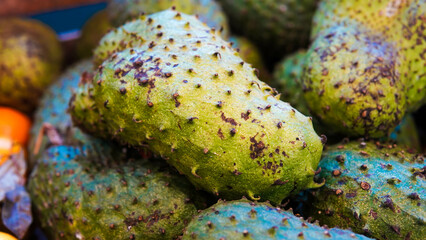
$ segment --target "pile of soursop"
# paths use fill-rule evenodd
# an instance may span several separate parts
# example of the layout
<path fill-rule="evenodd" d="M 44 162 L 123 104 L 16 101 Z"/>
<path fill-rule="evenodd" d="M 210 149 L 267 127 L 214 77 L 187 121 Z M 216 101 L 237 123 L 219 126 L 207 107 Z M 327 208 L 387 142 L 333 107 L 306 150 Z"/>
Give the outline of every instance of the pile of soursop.
<path fill-rule="evenodd" d="M 37 110 L 29 150 L 30 163 L 34 166 L 28 186 L 39 223 L 49 239 L 369 239 L 423 239 L 426 234 L 426 189 L 423 130 L 416 129 L 426 99 L 426 2 L 422 0 L 392 1 L 340 0 L 267 0 L 263 1 L 241 0 L 111 0 L 106 10 L 84 28 L 77 54 L 86 58 L 71 66 L 46 90 Z"/>

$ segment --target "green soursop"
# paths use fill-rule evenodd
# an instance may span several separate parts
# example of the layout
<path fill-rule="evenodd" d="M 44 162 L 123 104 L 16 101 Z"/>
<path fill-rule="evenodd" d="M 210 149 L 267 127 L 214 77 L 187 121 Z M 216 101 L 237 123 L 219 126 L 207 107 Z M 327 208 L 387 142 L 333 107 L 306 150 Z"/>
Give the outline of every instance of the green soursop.
<path fill-rule="evenodd" d="M 312 180 L 323 149 L 322 139 L 315 132 L 310 118 L 304 116 L 288 104 L 277 99 L 276 91 L 256 78 L 256 71 L 243 61 L 227 42 L 223 41 L 217 32 L 207 27 L 194 17 L 168 10 L 132 21 L 106 35 L 95 52 L 95 59 L 101 62 L 94 79 L 81 86 L 70 103 L 70 110 L 74 122 L 86 131 L 101 137 L 117 140 L 124 144 L 137 147 L 147 146 L 155 153 L 162 156 L 179 171 L 187 176 L 194 185 L 227 199 L 238 199 L 245 195 L 252 199 L 269 200 L 277 204 L 289 194 L 294 194 L 303 189 L 321 186 Z"/>
<path fill-rule="evenodd" d="M 244 239 L 262 239 L 266 240 L 283 239 L 333 239 L 340 240 L 371 239 L 360 235 L 355 234 L 349 231 L 335 228 L 330 229 L 313 224 L 293 215 L 293 213 L 276 208 L 267 203 L 256 203 L 243 200 L 238 201 L 224 202 L 220 202 L 202 212 L 191 221 L 185 230 L 182 240 L 199 239 L 227 239 L 231 240 Z"/>
<path fill-rule="evenodd" d="M 109 0 L 107 11 L 109 17 L 114 26 L 119 26 L 123 24 L 127 21 L 139 17 L 142 13 L 146 14 L 150 14 L 165 10 L 173 7 L 174 8 L 179 11 L 191 15 L 196 15 L 202 22 L 206 23 L 209 27 L 214 28 L 222 33 L 222 37 L 228 37 L 229 33 L 229 28 L 227 19 L 220 5 L 215 2 L 215 0 L 141 0 Z"/>
<path fill-rule="evenodd" d="M 4 106 L 8 106 L 26 113 L 30 115 L 37 106 L 39 99 L 42 95 L 44 90 L 54 79 L 60 70 L 62 57 L 62 52 L 60 44 L 55 33 L 47 26 L 40 22 L 35 20 L 12 18 L 1 18 L 0 24 L 0 105 Z"/>
<path fill-rule="evenodd" d="M 287 54 L 291 53 L 301 48 L 307 47 L 309 43 L 309 36 L 313 16 L 316 9 L 317 0 L 264 0 L 260 1 L 254 0 L 219 0 L 230 21 L 233 31 L 241 35 L 246 36 L 260 47 L 261 51 L 264 53 L 267 60 L 272 63 L 281 59 Z"/>
<path fill-rule="evenodd" d="M 425 165 L 423 156 L 412 154 L 395 145 L 369 142 L 359 142 L 355 141 L 331 147 L 325 152 L 320 164 L 322 170 L 318 177 L 325 178 L 326 184 L 321 188 L 312 192 L 312 198 L 306 207 L 307 215 L 319 220 L 323 224 L 333 227 L 351 228 L 355 232 L 361 233 L 379 239 L 423 239 L 426 234 L 426 196 Z"/>
<path fill-rule="evenodd" d="M 30 178 L 28 188 L 35 208 L 44 231 L 53 239 L 174 239 L 181 234 L 185 226 L 197 212 L 197 208 L 191 200 L 195 199 L 193 187 L 185 178 L 170 170 L 167 165 L 157 160 L 153 163 L 145 159 L 131 159 L 120 153 L 117 157 L 108 156 L 101 152 L 87 151 L 86 147 L 64 146 L 53 146 L 44 152 Z"/>
<path fill-rule="evenodd" d="M 312 113 L 319 117 L 322 122 L 348 136 L 358 136 L 381 137 L 386 136 L 399 124 L 406 112 L 414 111 L 426 101 L 426 73 L 424 51 L 426 47 L 426 4 L 425 0 L 397 1 L 341 0 L 343 1 L 323 0 L 314 18 L 314 25 L 312 35 L 313 42 L 306 56 L 302 80 L 306 100 Z"/>

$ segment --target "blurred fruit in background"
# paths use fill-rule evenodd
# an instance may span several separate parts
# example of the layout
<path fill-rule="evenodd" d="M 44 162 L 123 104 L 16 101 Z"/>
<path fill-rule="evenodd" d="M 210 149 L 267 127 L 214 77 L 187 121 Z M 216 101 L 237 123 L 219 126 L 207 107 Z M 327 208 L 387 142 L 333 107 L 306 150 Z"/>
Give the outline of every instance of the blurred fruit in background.
<path fill-rule="evenodd" d="M 17 240 L 16 238 L 6 233 L 2 232 L 0 232 L 0 240 Z"/>
<path fill-rule="evenodd" d="M 5 18 L 0 20 L 0 50 L 0 105 L 8 106 L 29 114 L 35 109 L 44 89 L 48 86 L 60 70 L 62 57 L 62 52 L 60 44 L 55 33 L 47 26 L 40 22 L 35 20 L 15 18 Z"/>

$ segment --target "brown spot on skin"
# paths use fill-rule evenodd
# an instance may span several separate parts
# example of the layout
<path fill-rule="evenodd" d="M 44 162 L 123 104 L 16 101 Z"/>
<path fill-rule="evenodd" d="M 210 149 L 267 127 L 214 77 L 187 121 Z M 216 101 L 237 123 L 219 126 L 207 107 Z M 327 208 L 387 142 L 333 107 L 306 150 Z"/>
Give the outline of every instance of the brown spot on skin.
<path fill-rule="evenodd" d="M 371 215 L 375 221 L 378 217 L 378 214 L 373 210 L 371 209 L 369 213 L 370 213 L 370 217 Z"/>
<path fill-rule="evenodd" d="M 343 162 L 345 161 L 343 156 L 341 155 L 337 155 L 339 156 L 335 156 L 337 157 L 335 158 L 337 162 L 341 163 L 345 163 Z"/>
<path fill-rule="evenodd" d="M 382 207 L 391 209 L 394 213 L 395 211 L 395 209 L 394 204 L 390 197 L 388 195 L 384 201 L 383 201 L 381 205 Z"/>
<path fill-rule="evenodd" d="M 229 123 L 234 126 L 236 126 L 239 124 L 232 118 L 226 118 L 226 117 L 222 111 L 221 114 L 222 112 L 221 117 L 221 119 L 225 122 Z"/>
<path fill-rule="evenodd" d="M 344 193 L 343 192 L 341 189 L 338 189 L 335 191 L 336 195 L 340 195 Z"/>
<path fill-rule="evenodd" d="M 412 193 L 408 195 L 408 199 L 409 198 L 413 200 L 420 200 L 420 196 L 416 193 Z"/>
<path fill-rule="evenodd" d="M 230 133 L 233 137 L 236 133 L 236 130 L 237 129 L 233 128 L 230 130 Z"/>
<path fill-rule="evenodd" d="M 250 146 L 250 152 L 251 150 L 250 156 L 252 159 L 256 159 L 256 158 L 264 156 L 263 155 L 263 151 L 266 147 L 264 143 L 261 141 L 257 142 L 255 138 L 257 135 L 257 133 L 254 137 L 250 137 L 250 142 L 252 142 L 252 144 Z"/>
<path fill-rule="evenodd" d="M 360 185 L 363 190 L 369 190 L 371 187 L 369 183 L 365 182 L 361 182 L 361 184 Z"/>
<path fill-rule="evenodd" d="M 341 171 L 337 169 L 335 170 L 333 170 L 332 175 L 336 177 L 337 177 L 341 175 Z"/>
<path fill-rule="evenodd" d="M 248 111 L 245 113 L 241 113 L 241 118 L 245 120 L 248 120 L 249 118 L 249 116 L 251 112 L 250 110 L 246 110 Z"/>
<path fill-rule="evenodd" d="M 223 136 L 222 130 L 220 127 L 217 133 L 217 135 L 221 138 L 219 139 L 224 139 L 224 134 Z"/>
<path fill-rule="evenodd" d="M 275 181 L 274 182 L 272 185 L 272 186 L 283 185 L 287 183 L 288 181 L 289 183 L 289 180 L 281 181 L 283 180 L 279 179 Z"/>
<path fill-rule="evenodd" d="M 365 151 L 361 151 L 359 152 L 362 156 L 366 157 L 371 156 Z"/>
<path fill-rule="evenodd" d="M 351 192 L 353 193 L 348 193 L 345 195 L 347 199 L 348 198 L 353 198 L 357 196 L 357 192 Z"/>

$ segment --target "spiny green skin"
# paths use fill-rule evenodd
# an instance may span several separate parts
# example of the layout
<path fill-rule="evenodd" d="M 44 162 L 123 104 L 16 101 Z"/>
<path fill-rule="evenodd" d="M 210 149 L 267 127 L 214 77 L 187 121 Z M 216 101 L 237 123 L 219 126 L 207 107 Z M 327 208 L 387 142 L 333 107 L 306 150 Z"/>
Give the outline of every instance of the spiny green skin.
<path fill-rule="evenodd" d="M 391 3 L 398 4 L 394 1 L 369 1 L 365 0 L 357 1 L 353 0 L 335 1 L 326 0 L 321 3 L 315 18 L 315 23 L 312 35 L 314 40 L 307 54 L 303 77 L 303 82 L 306 99 L 312 112 L 328 125 L 349 136 L 363 136 L 378 137 L 387 136 L 392 129 L 398 125 L 406 111 L 413 111 L 423 104 L 426 98 L 426 77 L 425 60 L 423 53 L 426 46 L 425 36 L 426 32 L 426 4 L 423 0 L 400 1 L 400 8 L 391 12 Z"/>
<path fill-rule="evenodd" d="M 110 158 L 112 156 L 100 157 L 97 152 L 86 155 L 86 149 L 68 146 L 50 147 L 45 153 L 31 176 L 28 188 L 42 225 L 45 231 L 53 239 L 73 238 L 90 239 L 173 239 L 182 234 L 183 228 L 197 212 L 195 205 L 191 202 L 194 190 L 190 183 L 184 177 L 177 175 L 159 161 L 152 163 L 148 160 L 144 159 Z"/>
<path fill-rule="evenodd" d="M 355 232 L 362 233 L 378 239 L 423 239 L 426 234 L 426 213 L 425 209 L 426 199 L 425 163 L 423 156 L 411 154 L 396 146 L 390 145 L 377 145 L 371 142 L 351 142 L 346 144 L 330 147 L 324 154 L 320 164 L 322 170 L 318 177 L 325 178 L 326 182 L 325 186 L 313 192 L 310 206 L 306 207 L 307 215 L 319 220 L 323 224 L 333 227 L 351 228 Z"/>
<path fill-rule="evenodd" d="M 277 100 L 274 92 L 269 86 L 258 80 L 253 69 L 242 61 L 238 54 L 214 32 L 193 17 L 173 11 L 164 11 L 129 23 L 105 36 L 96 52 L 106 55 L 113 53 L 99 68 L 93 82 L 82 86 L 71 103 L 71 114 L 75 123 L 87 131 L 101 137 L 117 139 L 124 144 L 138 147 L 146 145 L 155 153 L 162 156 L 182 173 L 186 175 L 195 186 L 229 199 L 236 199 L 246 196 L 253 199 L 269 200 L 277 204 L 286 196 L 307 188 L 320 186 L 312 181 L 322 150 L 322 142 L 315 132 L 309 119 L 285 103 Z M 118 49 L 107 48 L 112 40 L 119 42 Z M 126 46 L 132 37 L 131 48 Z M 143 42 L 135 41 L 144 38 Z"/>
<path fill-rule="evenodd" d="M 0 61 L 0 105 L 11 107 L 29 114 L 36 108 L 38 101 L 44 90 L 52 81 L 59 72 L 61 66 L 62 52 L 60 44 L 54 32 L 47 26 L 35 20 L 12 18 L 4 18 L 0 20 Z"/>
<path fill-rule="evenodd" d="M 395 141 L 401 146 L 405 146 L 412 149 L 416 151 L 420 151 L 421 150 L 420 139 L 418 131 L 413 115 L 409 114 L 403 118 L 401 122 L 393 131 L 390 135 L 389 138 Z"/>
<path fill-rule="evenodd" d="M 275 62 L 281 60 L 286 54 L 291 53 L 300 48 L 308 47 L 309 41 L 309 35 L 311 28 L 311 24 L 318 0 L 264 0 L 260 1 L 252 0 L 219 0 L 228 18 L 232 28 L 237 33 L 246 36 L 260 47 L 262 52 L 266 55 L 266 59 Z"/>
<path fill-rule="evenodd" d="M 103 36 L 111 29 L 112 29 L 112 25 L 109 21 L 106 10 L 102 10 L 94 15 L 86 22 L 81 31 L 81 35 L 77 43 L 76 48 L 78 58 L 81 59 L 90 57 L 93 55 L 93 51 L 99 43 Z"/>
<path fill-rule="evenodd" d="M 274 72 L 274 84 L 277 88 L 281 95 L 281 100 L 285 101 L 297 109 L 302 113 L 306 115 L 310 115 L 309 109 L 303 95 L 302 84 L 301 78 L 303 70 L 304 63 L 304 59 L 306 54 L 306 50 L 300 50 L 294 54 L 290 55 L 277 65 Z"/>
<path fill-rule="evenodd" d="M 276 208 L 267 203 L 256 203 L 243 200 L 227 202 L 221 201 L 215 205 L 205 210 L 191 221 L 186 228 L 183 236 L 183 240 L 198 239 L 259 239 L 271 240 L 276 239 L 337 239 L 342 240 L 351 239 L 371 239 L 360 235 L 355 234 L 349 231 L 335 228 L 330 229 L 318 226 L 319 225 L 309 223 L 287 211 Z"/>
<path fill-rule="evenodd" d="M 262 58 L 261 54 L 258 48 L 251 42 L 247 38 L 238 36 L 230 36 L 229 41 L 233 43 L 232 47 L 236 49 L 238 49 L 240 56 L 244 61 L 253 65 L 253 67 L 259 70 L 259 79 L 266 83 L 270 84 L 271 82 L 271 78 L 270 74 L 264 64 Z"/>
<path fill-rule="evenodd" d="M 68 68 L 45 92 L 40 102 L 39 107 L 34 116 L 34 121 L 30 133 L 29 154 L 30 164 L 34 165 L 42 152 L 49 146 L 49 141 L 47 136 L 44 136 L 44 138 L 40 148 L 40 153 L 36 155 L 34 153 L 34 149 L 37 138 L 44 123 L 48 123 L 54 126 L 57 131 L 64 141 L 64 144 L 70 145 L 90 143 L 93 139 L 93 138 L 85 134 L 79 129 L 73 126 L 70 115 L 67 112 L 68 104 L 73 93 L 77 89 L 81 79 L 91 78 L 91 73 L 93 70 L 93 65 L 90 60 L 84 60 Z"/>
<path fill-rule="evenodd" d="M 178 11 L 191 15 L 197 15 L 201 21 L 205 23 L 209 26 L 218 30 L 222 29 L 221 32 L 222 37 L 227 38 L 230 32 L 227 19 L 220 5 L 213 0 L 109 0 L 109 3 L 107 7 L 107 11 L 112 23 L 117 27 L 122 25 L 127 21 L 138 17 L 141 13 L 150 14 L 169 9 L 173 7 Z"/>

